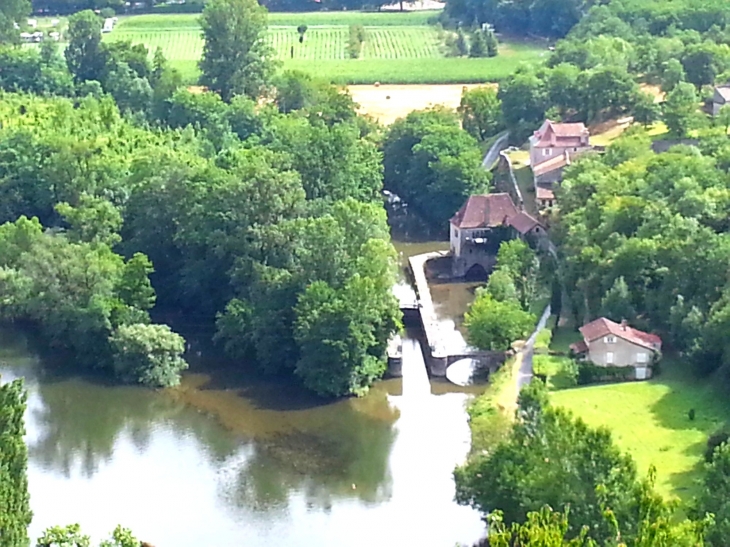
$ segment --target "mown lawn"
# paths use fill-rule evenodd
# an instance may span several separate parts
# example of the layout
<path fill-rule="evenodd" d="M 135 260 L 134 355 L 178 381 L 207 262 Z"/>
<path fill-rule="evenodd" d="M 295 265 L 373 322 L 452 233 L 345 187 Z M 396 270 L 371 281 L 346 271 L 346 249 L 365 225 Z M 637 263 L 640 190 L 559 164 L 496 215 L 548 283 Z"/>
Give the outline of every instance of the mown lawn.
<path fill-rule="evenodd" d="M 375 82 L 396 84 L 439 83 L 475 83 L 499 81 L 512 73 L 519 63 L 536 61 L 547 54 L 543 46 L 508 41 L 500 45 L 500 54 L 494 58 L 450 58 L 445 56 L 443 33 L 426 22 L 438 12 L 397 13 L 323 12 L 298 14 L 284 13 L 270 13 L 268 40 L 283 68 L 299 70 L 338 84 L 371 84 Z M 182 14 L 133 16 L 121 18 L 114 31 L 103 36 L 108 41 L 122 40 L 145 44 L 152 54 L 159 46 L 174 67 L 180 70 L 186 83 L 194 83 L 198 76 L 197 62 L 202 54 L 203 43 L 197 15 Z M 366 38 L 360 59 L 350 59 L 347 52 L 350 24 L 365 26 Z M 309 26 L 303 43 L 299 43 L 299 35 L 296 28 L 300 23 Z"/>
<path fill-rule="evenodd" d="M 730 413 L 730 403 L 710 380 L 699 380 L 693 377 L 685 363 L 667 358 L 662 363 L 662 373 L 650 381 L 600 385 L 554 391 L 550 396 L 553 404 L 567 408 L 591 425 L 609 427 L 619 447 L 631 454 L 636 461 L 640 472 L 645 474 L 651 464 L 657 468 L 657 488 L 663 494 L 677 496 L 687 502 L 696 492 L 696 482 L 700 475 L 707 438 L 724 425 Z M 689 409 L 695 409 L 696 417 L 693 421 L 688 418 Z"/>

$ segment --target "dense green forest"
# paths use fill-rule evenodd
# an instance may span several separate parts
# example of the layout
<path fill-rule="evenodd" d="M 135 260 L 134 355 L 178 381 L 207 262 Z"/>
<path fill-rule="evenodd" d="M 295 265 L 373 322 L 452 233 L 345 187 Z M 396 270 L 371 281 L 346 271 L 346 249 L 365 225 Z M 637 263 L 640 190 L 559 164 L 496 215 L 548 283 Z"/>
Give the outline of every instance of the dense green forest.
<path fill-rule="evenodd" d="M 41 99 L 25 95 L 3 95 L 0 137 L 1 211 L 2 233 L 9 250 L 3 249 L 4 285 L 12 295 L 2 308 L 4 318 L 37 322 L 55 343 L 69 346 L 85 362 L 104 366 L 117 349 L 131 346 L 115 339 L 123 325 L 146 324 L 154 297 L 146 278 L 151 272 L 158 305 L 218 323 L 218 337 L 233 357 L 254 357 L 266 370 L 295 370 L 307 386 L 326 395 L 359 392 L 383 372 L 383 354 L 387 337 L 399 324 L 397 305 L 390 292 L 395 273 L 395 259 L 379 194 L 382 177 L 377 148 L 351 114 L 350 121 L 311 119 L 304 113 L 281 114 L 274 108 L 255 113 L 246 98 L 228 105 L 213 95 L 193 95 L 181 90 L 170 103 L 171 121 L 198 116 L 198 129 L 155 129 L 138 126 L 121 117 L 112 99 Z M 38 294 L 31 288 L 53 276 L 58 288 Z M 162 332 L 146 328 L 146 337 L 162 345 Z M 232 130 L 232 122 L 240 132 L 258 126 L 245 142 Z M 320 374 L 333 363 L 341 367 L 341 374 Z"/>
<path fill-rule="evenodd" d="M 466 25 L 488 23 L 494 25 L 498 32 L 528 37 L 560 38 L 565 36 L 587 15 L 592 16 L 599 11 L 606 10 L 631 26 L 656 35 L 665 33 L 671 29 L 705 32 L 713 26 L 725 27 L 730 16 L 730 7 L 724 2 L 700 0 L 474 0 L 446 0 L 446 15 Z"/>
<path fill-rule="evenodd" d="M 563 263 L 567 285 L 577 288 L 571 295 L 571 312 L 578 321 L 602 314 L 618 319 L 627 318 L 636 324 L 668 334 L 673 347 L 687 355 L 700 372 L 707 373 L 730 365 L 726 336 L 728 329 L 728 272 L 730 268 L 730 142 L 722 128 L 700 138 L 699 147 L 676 147 L 660 155 L 651 152 L 649 139 L 640 131 L 619 140 L 601 157 L 587 158 L 569 169 L 559 193 L 561 208 L 558 236 L 565 259 Z"/>
<path fill-rule="evenodd" d="M 177 310 L 199 323 L 217 324 L 216 339 L 232 358 L 258 363 L 265 371 L 297 376 L 305 386 L 323 395 L 360 394 L 384 372 L 386 341 L 400 326 L 400 313 L 392 293 L 397 259 L 390 242 L 381 195 L 383 174 L 377 126 L 355 114 L 355 105 L 347 94 L 298 74 L 283 74 L 272 80 L 273 71 L 224 47 L 206 49 L 204 76 L 215 91 L 195 94 L 179 88 L 179 78 L 158 52 L 151 63 L 143 46 L 101 43 L 100 19 L 88 10 L 70 18 L 70 43 L 63 57 L 47 42 L 39 51 L 4 47 L 1 87 L 28 93 L 4 93 L 0 108 L 0 211 L 4 299 L 0 311 L 5 320 L 24 321 L 38 327 L 52 344 L 70 350 L 81 363 L 112 370 L 119 378 L 151 385 L 175 384 L 185 341 L 164 326 L 150 324 L 149 309 Z M 242 24 L 251 25 L 236 48 L 254 48 L 265 29 L 265 19 L 247 19 L 246 13 L 261 13 L 253 2 L 212 1 L 208 15 L 211 25 L 218 15 L 240 13 Z M 273 100 L 263 107 L 255 102 L 264 91 Z M 53 278 L 53 292 L 36 289 Z M 223 60 L 230 61 L 224 74 L 215 71 Z M 250 87 L 252 73 L 259 74 L 256 86 Z"/>

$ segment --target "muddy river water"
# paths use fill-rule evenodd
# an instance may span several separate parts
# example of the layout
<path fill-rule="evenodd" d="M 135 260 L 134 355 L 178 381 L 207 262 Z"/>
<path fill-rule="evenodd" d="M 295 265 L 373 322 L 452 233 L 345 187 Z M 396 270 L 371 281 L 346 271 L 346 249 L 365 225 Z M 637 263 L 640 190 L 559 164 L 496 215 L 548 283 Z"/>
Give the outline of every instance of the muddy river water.
<path fill-rule="evenodd" d="M 292 547 L 389 546 L 452 547 L 457 543 L 470 544 L 483 534 L 483 525 L 476 511 L 454 503 L 453 466 L 463 460 L 469 448 L 469 433 L 464 406 L 469 393 L 427 376 L 419 344 L 410 336 L 404 340 L 403 378 L 381 381 L 367 397 L 324 404 L 291 386 L 209 365 L 205 351 L 191 356 L 192 365 L 180 388 L 163 392 L 109 384 L 98 378 L 56 373 L 53 362 L 39 356 L 34 341 L 13 330 L 0 330 L 0 372 L 4 381 L 24 375 L 29 393 L 27 424 L 29 451 L 29 485 L 34 516 L 30 537 L 37 538 L 45 527 L 78 522 L 98 542 L 119 523 L 132 529 L 139 538 L 159 547 Z M 472 295 L 468 285 L 438 285 L 433 296 L 444 321 L 458 321 Z M 402 256 L 447 247 L 444 243 L 398 243 Z"/>

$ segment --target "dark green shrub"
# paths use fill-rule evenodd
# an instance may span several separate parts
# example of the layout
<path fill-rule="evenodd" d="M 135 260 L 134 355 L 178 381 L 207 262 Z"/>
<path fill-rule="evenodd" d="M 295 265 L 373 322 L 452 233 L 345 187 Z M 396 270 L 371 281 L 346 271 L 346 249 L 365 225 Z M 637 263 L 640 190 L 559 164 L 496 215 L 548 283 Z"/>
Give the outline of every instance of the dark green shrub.
<path fill-rule="evenodd" d="M 577 380 L 578 385 L 585 385 L 600 382 L 610 382 L 631 380 L 635 378 L 635 369 L 632 367 L 604 366 L 597 366 L 591 363 L 584 362 L 579 364 Z"/>
<path fill-rule="evenodd" d="M 712 461 L 714 453 L 717 447 L 726 442 L 730 439 L 730 434 L 725 430 L 721 430 L 712 435 L 708 438 L 707 443 L 706 449 L 704 454 L 704 458 L 707 463 L 709 463 Z"/>

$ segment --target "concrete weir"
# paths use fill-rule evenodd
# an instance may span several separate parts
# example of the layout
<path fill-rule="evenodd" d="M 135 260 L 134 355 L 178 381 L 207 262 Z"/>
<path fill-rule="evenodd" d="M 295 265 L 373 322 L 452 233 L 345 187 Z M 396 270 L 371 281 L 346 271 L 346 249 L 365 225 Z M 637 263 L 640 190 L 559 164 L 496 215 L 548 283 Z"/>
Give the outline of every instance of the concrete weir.
<path fill-rule="evenodd" d="M 418 301 L 418 310 L 428 348 L 425 353 L 426 363 L 431 376 L 444 377 L 448 366 L 461 359 L 470 358 L 478 361 L 481 366 L 490 370 L 496 370 L 504 360 L 504 352 L 495 352 L 481 351 L 466 344 L 459 333 L 452 329 L 437 317 L 425 271 L 426 263 L 430 260 L 448 255 L 449 251 L 437 251 L 409 257 L 409 263 Z"/>
<path fill-rule="evenodd" d="M 408 259 L 418 297 L 420 313 L 426 340 L 430 350 L 425 360 L 432 376 L 445 376 L 448 363 L 448 354 L 444 342 L 444 337 L 441 331 L 441 326 L 436 315 L 425 272 L 426 261 L 444 256 L 449 253 L 445 251 L 437 251 L 413 256 Z"/>

